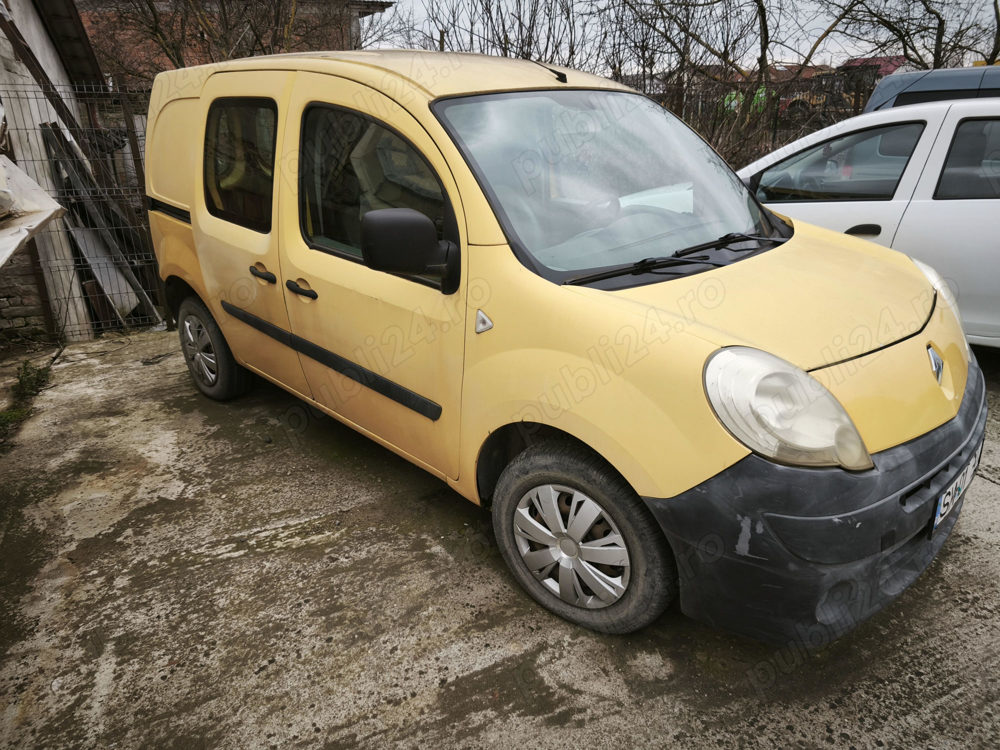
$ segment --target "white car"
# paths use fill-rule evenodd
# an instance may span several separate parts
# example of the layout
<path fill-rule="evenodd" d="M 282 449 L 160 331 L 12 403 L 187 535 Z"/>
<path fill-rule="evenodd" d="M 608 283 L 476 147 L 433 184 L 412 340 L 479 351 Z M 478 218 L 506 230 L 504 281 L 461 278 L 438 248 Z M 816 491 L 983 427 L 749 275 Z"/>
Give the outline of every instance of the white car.
<path fill-rule="evenodd" d="M 936 268 L 948 280 L 957 297 L 966 334 L 972 343 L 1000 347 L 1000 98 L 980 98 L 896 107 L 852 118 L 798 140 L 741 169 L 738 173 L 764 204 L 789 217 L 866 238 L 901 251 Z"/>

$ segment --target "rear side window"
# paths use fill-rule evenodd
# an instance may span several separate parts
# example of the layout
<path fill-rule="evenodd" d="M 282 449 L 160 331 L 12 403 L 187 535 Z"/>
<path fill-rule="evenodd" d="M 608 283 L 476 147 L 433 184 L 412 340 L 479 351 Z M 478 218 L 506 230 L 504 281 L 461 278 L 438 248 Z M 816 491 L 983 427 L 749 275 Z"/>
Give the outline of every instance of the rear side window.
<path fill-rule="evenodd" d="M 300 161 L 300 216 L 303 235 L 311 247 L 361 258 L 361 218 L 367 211 L 385 208 L 411 208 L 428 216 L 441 230 L 445 223 L 447 205 L 441 185 L 428 164 L 415 148 L 390 129 L 355 113 L 323 105 L 312 105 L 305 111 L 302 130 Z"/>
<path fill-rule="evenodd" d="M 757 183 L 757 197 L 767 203 L 891 200 L 924 128 L 924 122 L 912 122 L 872 128 L 847 134 L 816 145 L 785 159 L 762 172 Z"/>
<path fill-rule="evenodd" d="M 934 199 L 1000 199 L 1000 119 L 974 119 L 962 121 L 956 129 L 949 150 L 935 193 Z"/>
<path fill-rule="evenodd" d="M 210 213 L 217 217 L 262 233 L 270 233 L 271 225 L 277 110 L 274 100 L 254 98 L 225 98 L 215 100 L 210 106 L 207 122 L 204 155 L 205 200 Z"/>

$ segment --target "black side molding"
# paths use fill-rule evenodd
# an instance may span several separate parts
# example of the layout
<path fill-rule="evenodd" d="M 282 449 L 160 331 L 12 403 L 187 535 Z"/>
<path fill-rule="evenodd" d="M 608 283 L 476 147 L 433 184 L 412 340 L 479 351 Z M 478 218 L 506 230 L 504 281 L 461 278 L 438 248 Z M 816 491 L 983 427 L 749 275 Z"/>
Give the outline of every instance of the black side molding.
<path fill-rule="evenodd" d="M 227 313 L 294 350 L 303 354 L 370 389 L 412 410 L 433 421 L 440 418 L 443 409 L 440 405 L 410 390 L 399 384 L 292 333 L 274 325 L 226 301 L 222 301 L 221 305 Z"/>
<path fill-rule="evenodd" d="M 191 223 L 191 216 L 189 211 L 172 205 L 146 195 L 146 202 L 147 210 L 159 212 L 189 224 Z"/>

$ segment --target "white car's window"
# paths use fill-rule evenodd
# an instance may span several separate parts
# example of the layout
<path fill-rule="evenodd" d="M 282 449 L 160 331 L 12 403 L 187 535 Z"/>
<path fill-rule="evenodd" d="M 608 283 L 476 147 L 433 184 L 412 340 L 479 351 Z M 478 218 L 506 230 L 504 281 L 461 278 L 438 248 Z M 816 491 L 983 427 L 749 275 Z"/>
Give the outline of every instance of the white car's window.
<path fill-rule="evenodd" d="M 779 162 L 760 173 L 756 182 L 758 199 L 768 203 L 791 202 L 891 200 L 924 128 L 924 122 L 912 122 L 878 127 L 854 132 L 820 143 Z"/>
<path fill-rule="evenodd" d="M 935 193 L 934 199 L 1000 199 L 1000 119 L 973 119 L 962 121 L 956 129 Z"/>

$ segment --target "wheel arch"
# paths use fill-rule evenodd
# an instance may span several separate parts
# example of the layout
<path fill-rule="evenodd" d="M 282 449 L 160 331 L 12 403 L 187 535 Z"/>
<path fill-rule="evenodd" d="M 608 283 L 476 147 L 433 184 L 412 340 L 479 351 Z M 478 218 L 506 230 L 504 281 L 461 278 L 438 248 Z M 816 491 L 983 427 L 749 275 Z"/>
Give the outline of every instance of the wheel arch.
<path fill-rule="evenodd" d="M 506 424 L 490 433 L 480 447 L 476 462 L 476 488 L 480 504 L 484 507 L 490 508 L 494 491 L 501 474 L 514 458 L 530 446 L 548 440 L 559 440 L 571 443 L 593 454 L 617 474 L 632 488 L 632 485 L 621 471 L 603 455 L 585 442 L 573 435 L 556 427 L 538 422 L 521 421 Z"/>
<path fill-rule="evenodd" d="M 603 633 L 628 633 L 654 622 L 676 597 L 679 585 L 675 552 L 669 538 L 643 498 L 637 495 L 632 484 L 602 455 L 568 433 L 531 422 L 526 428 L 539 427 L 527 440 L 537 440 L 513 459 L 516 471 L 501 474 L 498 484 L 501 488 L 491 509 L 494 533 L 501 554 L 518 583 L 546 609 L 568 620 Z M 579 550 L 564 557 L 563 537 L 568 535 L 578 544 L 604 537 L 621 547 L 627 558 L 623 564 L 634 571 L 629 581 L 619 577 L 619 588 L 611 601 L 593 585 L 600 571 L 612 577 L 625 574 L 604 569 L 594 561 L 599 571 L 575 559 L 579 556 L 590 560 Z M 517 520 L 533 489 L 542 485 L 555 489 L 562 521 L 555 522 L 546 514 L 547 539 L 534 536 Z M 565 489 L 588 498 L 591 507 L 606 515 L 610 528 L 594 529 L 595 537 L 586 536 L 598 517 L 592 514 L 585 527 L 574 533 L 569 514 L 576 501 L 566 502 Z M 498 445 L 510 444 L 519 425 L 513 423 L 493 433 Z M 545 572 L 539 575 L 539 566 L 528 565 L 528 557 L 542 553 Z M 529 537 L 543 546 L 531 548 L 518 544 L 518 538 Z M 605 600 L 602 605 L 581 604 L 580 597 Z M 565 589 L 567 571 L 573 580 L 572 590 Z M 551 564 L 561 560 L 554 582 Z M 546 544 L 553 557 L 541 551 Z"/>
<path fill-rule="evenodd" d="M 232 348 L 226 329 L 203 295 L 188 281 L 177 275 L 168 275 L 164 281 L 167 303 L 175 319 L 179 325 L 178 315 L 180 306 L 187 297 L 193 297 L 201 303 L 219 328 L 221 334 L 227 345 Z M 246 364 L 234 351 L 233 356 L 240 365 Z"/>
<path fill-rule="evenodd" d="M 208 307 L 205 302 L 198 293 L 188 282 L 176 275 L 170 275 L 164 281 L 166 293 L 166 300 L 169 308 L 176 319 L 181 304 L 186 297 L 193 296 L 199 300 L 202 304 Z"/>

